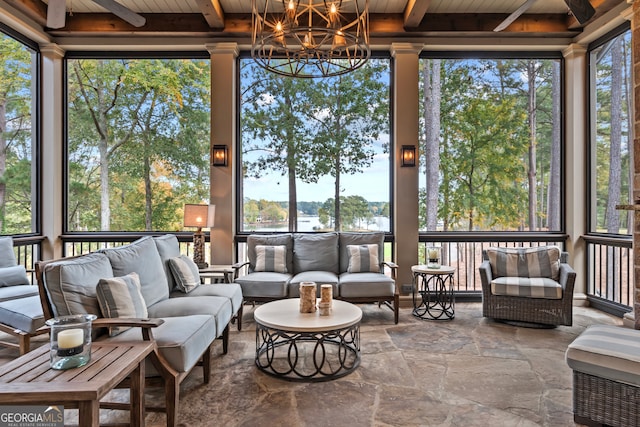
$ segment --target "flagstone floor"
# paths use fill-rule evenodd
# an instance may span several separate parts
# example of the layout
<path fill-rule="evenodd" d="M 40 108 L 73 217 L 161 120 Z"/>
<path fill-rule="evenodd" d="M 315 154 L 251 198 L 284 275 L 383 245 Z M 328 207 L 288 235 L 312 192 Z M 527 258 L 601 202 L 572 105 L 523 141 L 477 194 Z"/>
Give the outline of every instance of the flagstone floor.
<path fill-rule="evenodd" d="M 242 332 L 232 329 L 228 355 L 222 355 L 221 342 L 214 343 L 211 383 L 202 385 L 201 370 L 197 369 L 182 383 L 179 414 L 180 426 L 466 426 L 573 426 L 571 372 L 564 360 L 565 347 L 590 324 L 621 324 L 621 320 L 590 308 L 574 307 L 574 326 L 551 329 L 530 329 L 502 324 L 482 317 L 480 303 L 457 303 L 454 321 L 425 321 L 413 317 L 409 308 L 401 309 L 399 325 L 394 325 L 392 311 L 372 305 L 362 305 L 364 314 L 361 326 L 361 365 L 351 374 L 332 381 L 317 383 L 287 382 L 261 373 L 254 365 L 255 345 L 255 326 L 252 307 L 246 305 Z M 104 410 L 100 416 L 103 422 L 126 420 L 129 414 Z M 163 426 L 166 418 L 160 413 L 147 413 L 146 426 Z M 3 348 L 0 352 L 0 363 L 16 356 L 17 351 Z M 162 401 L 162 393 L 148 389 L 147 399 Z M 117 390 L 111 396 L 117 399 L 127 398 L 124 390 Z M 75 411 L 67 411 L 67 422 L 73 422 Z"/>

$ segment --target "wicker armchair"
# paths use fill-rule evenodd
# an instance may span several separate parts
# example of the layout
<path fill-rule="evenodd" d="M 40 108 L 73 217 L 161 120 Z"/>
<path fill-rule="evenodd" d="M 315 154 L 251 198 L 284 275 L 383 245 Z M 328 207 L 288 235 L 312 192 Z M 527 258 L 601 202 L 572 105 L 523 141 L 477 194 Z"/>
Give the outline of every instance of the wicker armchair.
<path fill-rule="evenodd" d="M 482 287 L 483 307 L 483 316 L 518 325 L 534 327 L 551 327 L 559 325 L 572 326 L 572 301 L 576 273 L 566 262 L 568 254 L 553 246 L 543 246 L 534 248 L 489 248 L 483 252 L 483 261 L 479 269 Z M 527 270 L 531 275 L 523 275 Z"/>

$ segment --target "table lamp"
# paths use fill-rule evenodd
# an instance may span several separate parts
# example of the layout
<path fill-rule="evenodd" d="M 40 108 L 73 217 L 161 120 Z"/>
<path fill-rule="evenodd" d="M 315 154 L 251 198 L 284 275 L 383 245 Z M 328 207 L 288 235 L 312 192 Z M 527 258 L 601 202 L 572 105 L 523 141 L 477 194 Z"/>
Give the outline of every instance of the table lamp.
<path fill-rule="evenodd" d="M 204 253 L 205 239 L 201 228 L 212 228 L 214 225 L 215 209 L 215 205 L 191 204 L 185 204 L 184 209 L 184 227 L 196 227 L 197 229 L 193 236 L 194 250 L 193 260 L 200 270 L 208 267 L 208 265 L 205 261 Z"/>

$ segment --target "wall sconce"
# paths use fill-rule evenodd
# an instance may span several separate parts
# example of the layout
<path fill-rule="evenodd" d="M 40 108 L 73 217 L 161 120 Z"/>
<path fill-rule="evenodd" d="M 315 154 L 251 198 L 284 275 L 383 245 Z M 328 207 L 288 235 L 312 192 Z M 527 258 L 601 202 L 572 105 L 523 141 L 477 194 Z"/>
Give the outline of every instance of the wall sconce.
<path fill-rule="evenodd" d="M 416 147 L 413 145 L 403 145 L 401 148 L 401 167 L 415 167 L 416 163 Z"/>
<path fill-rule="evenodd" d="M 227 166 L 227 145 L 213 145 L 212 150 L 212 166 Z"/>

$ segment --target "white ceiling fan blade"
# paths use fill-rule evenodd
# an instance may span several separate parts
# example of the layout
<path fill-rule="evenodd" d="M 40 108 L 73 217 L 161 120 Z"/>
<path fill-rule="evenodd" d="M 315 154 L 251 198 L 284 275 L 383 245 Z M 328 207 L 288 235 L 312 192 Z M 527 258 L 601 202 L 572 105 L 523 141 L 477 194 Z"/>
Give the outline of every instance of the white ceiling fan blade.
<path fill-rule="evenodd" d="M 504 30 L 507 27 L 521 15 L 527 11 L 533 4 L 536 0 L 528 0 L 523 4 L 515 11 L 511 14 L 500 24 L 492 31 L 497 32 Z"/>
<path fill-rule="evenodd" d="M 142 16 L 132 11 L 114 0 L 93 0 L 93 1 L 111 12 L 125 21 L 136 27 L 141 27 L 145 25 L 146 19 Z"/>
<path fill-rule="evenodd" d="M 66 0 L 49 0 L 47 8 L 47 27 L 52 28 L 61 28 L 65 26 L 66 8 Z"/>

